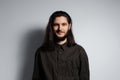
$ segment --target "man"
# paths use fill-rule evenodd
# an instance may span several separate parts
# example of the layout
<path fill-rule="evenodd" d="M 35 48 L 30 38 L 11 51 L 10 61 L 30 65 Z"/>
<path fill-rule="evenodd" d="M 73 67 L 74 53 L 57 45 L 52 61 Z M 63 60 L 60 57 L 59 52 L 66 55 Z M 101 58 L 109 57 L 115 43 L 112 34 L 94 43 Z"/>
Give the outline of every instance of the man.
<path fill-rule="evenodd" d="M 43 45 L 36 51 L 35 62 L 33 75 L 32 80 L 89 80 L 89 66 L 88 59 L 87 55 L 85 51 L 81 46 L 76 43 L 75 44 L 74 38 L 72 32 L 72 21 L 70 16 L 66 12 L 62 11 L 56 11 L 50 16 L 46 31 L 45 39 Z"/>

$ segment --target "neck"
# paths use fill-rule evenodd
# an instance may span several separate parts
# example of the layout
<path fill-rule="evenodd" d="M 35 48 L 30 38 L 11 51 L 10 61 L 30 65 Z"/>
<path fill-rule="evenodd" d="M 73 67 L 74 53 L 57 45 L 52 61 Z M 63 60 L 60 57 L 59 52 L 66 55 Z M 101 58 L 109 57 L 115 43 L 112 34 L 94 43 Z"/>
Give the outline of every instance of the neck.
<path fill-rule="evenodd" d="M 57 42 L 57 44 L 62 45 L 67 42 L 67 38 L 64 39 L 64 40 Z"/>

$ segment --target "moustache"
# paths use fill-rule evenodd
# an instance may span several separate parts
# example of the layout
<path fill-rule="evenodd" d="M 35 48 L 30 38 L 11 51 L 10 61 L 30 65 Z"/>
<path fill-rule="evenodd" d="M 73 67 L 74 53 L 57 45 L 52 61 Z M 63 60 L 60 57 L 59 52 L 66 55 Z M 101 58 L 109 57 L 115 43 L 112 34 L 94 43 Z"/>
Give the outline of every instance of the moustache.
<path fill-rule="evenodd" d="M 60 33 L 66 33 L 64 31 L 58 30 L 55 32 Z"/>

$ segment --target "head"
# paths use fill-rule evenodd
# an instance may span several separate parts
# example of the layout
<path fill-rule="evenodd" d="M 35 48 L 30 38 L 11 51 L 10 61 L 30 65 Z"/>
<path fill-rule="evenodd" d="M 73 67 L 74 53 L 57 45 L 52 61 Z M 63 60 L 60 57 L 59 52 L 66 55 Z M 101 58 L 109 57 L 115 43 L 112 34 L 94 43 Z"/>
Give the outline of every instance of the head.
<path fill-rule="evenodd" d="M 67 18 L 63 16 L 58 16 L 60 17 L 56 17 L 54 20 L 53 26 L 52 29 L 53 27 L 54 40 L 56 43 L 62 41 L 66 39 L 67 41 L 67 37 L 69 32 L 71 28 L 71 23 L 68 23 L 68 22 Z"/>
<path fill-rule="evenodd" d="M 44 45 L 51 45 L 49 46 L 53 45 L 58 41 L 63 40 L 67 38 L 67 40 L 68 46 L 72 46 L 76 44 L 75 43 L 72 31 L 72 20 L 68 13 L 67 13 L 63 11 L 57 11 L 55 12 L 50 16 L 48 24 L 46 29 L 46 33 L 45 38 Z"/>

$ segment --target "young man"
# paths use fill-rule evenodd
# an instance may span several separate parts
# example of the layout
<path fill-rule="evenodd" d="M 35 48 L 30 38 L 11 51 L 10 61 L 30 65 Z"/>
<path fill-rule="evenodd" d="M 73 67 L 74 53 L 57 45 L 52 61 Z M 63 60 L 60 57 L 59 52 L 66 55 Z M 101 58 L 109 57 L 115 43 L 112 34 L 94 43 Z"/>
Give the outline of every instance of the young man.
<path fill-rule="evenodd" d="M 72 31 L 72 21 L 70 16 L 66 12 L 62 11 L 56 11 L 50 16 L 49 21 L 47 26 L 45 39 L 43 45 L 36 51 L 35 62 L 33 75 L 32 80 L 89 80 L 89 66 L 88 59 L 87 55 L 85 51 L 81 46 L 76 43 L 75 43 Z"/>

